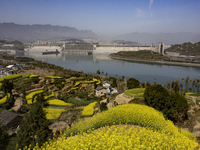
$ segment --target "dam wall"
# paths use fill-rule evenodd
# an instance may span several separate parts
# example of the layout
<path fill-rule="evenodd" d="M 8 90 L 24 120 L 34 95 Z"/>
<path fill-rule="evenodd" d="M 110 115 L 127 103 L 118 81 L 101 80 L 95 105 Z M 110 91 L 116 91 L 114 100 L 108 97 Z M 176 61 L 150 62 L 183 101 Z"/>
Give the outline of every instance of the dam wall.
<path fill-rule="evenodd" d="M 58 51 L 62 51 L 63 49 L 63 47 L 61 46 L 53 46 L 49 45 L 43 46 L 38 46 L 30 45 L 29 47 L 24 49 L 25 52 L 39 52 L 52 51 L 56 51 L 56 48 Z"/>
<path fill-rule="evenodd" d="M 65 47 L 65 51 L 78 50 L 93 50 L 93 45 L 87 44 L 66 44 Z"/>
<path fill-rule="evenodd" d="M 126 45 L 100 45 L 82 44 L 67 44 L 65 45 L 64 46 L 64 52 L 85 53 L 101 54 L 105 53 L 109 54 L 111 53 L 115 53 L 121 51 L 134 51 L 149 50 L 155 52 L 164 53 L 164 50 L 170 46 L 164 46 L 166 45 L 162 44 L 162 47 L 158 45 L 159 46 L 154 46 L 152 45 L 148 46 L 144 46 Z"/>
<path fill-rule="evenodd" d="M 152 51 L 157 52 L 157 46 L 127 46 L 117 45 L 119 46 L 108 45 L 102 46 L 104 45 L 94 45 L 94 49 L 93 52 L 94 54 L 103 53 L 116 53 L 120 51 L 137 51 L 144 50 L 148 50 Z"/>

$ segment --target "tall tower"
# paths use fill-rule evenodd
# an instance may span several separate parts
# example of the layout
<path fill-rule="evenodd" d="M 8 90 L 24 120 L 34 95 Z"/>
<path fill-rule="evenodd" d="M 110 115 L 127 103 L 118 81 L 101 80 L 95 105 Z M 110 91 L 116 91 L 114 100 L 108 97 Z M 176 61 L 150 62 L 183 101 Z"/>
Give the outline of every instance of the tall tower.
<path fill-rule="evenodd" d="M 161 54 L 164 54 L 164 43 L 160 42 L 159 41 L 158 46 L 157 52 Z"/>

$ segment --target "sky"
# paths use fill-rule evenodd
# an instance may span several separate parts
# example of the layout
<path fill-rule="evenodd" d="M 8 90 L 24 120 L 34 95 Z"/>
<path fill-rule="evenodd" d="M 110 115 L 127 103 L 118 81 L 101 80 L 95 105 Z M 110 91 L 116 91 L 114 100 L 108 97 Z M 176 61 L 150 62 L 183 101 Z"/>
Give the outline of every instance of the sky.
<path fill-rule="evenodd" d="M 116 35 L 130 33 L 134 32 L 167 33 L 185 32 L 200 33 L 200 0 L 0 0 L 0 23 L 8 22 L 12 22 L 18 24 L 27 24 L 31 25 L 36 24 L 49 24 L 54 25 L 74 27 L 79 30 L 91 30 L 95 33 L 99 35 Z"/>

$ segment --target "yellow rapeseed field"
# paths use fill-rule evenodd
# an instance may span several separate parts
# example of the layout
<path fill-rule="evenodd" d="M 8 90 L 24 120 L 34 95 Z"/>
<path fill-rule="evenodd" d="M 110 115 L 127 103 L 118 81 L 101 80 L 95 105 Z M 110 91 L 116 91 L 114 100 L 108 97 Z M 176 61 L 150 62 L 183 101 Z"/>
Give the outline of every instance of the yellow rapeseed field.
<path fill-rule="evenodd" d="M 97 102 L 92 102 L 94 103 L 90 103 L 88 106 L 84 107 L 83 111 L 81 115 L 81 116 L 85 117 L 86 116 L 92 116 L 94 113 L 94 108 Z"/>
<path fill-rule="evenodd" d="M 7 100 L 8 99 L 10 98 L 10 93 L 6 93 L 8 94 L 1 99 L 0 100 L 0 104 L 4 104 Z"/>
<path fill-rule="evenodd" d="M 57 99 L 53 99 L 46 102 L 50 105 L 59 106 L 71 106 L 74 104 L 70 103 L 67 103 L 61 100 Z"/>
<path fill-rule="evenodd" d="M 0 82 L 3 82 L 5 78 L 6 79 L 10 80 L 15 79 L 23 76 L 21 75 L 23 74 L 12 74 L 14 75 L 4 76 L 5 77 L 0 77 Z"/>
<path fill-rule="evenodd" d="M 59 109 L 47 108 L 43 108 L 43 109 L 46 113 L 46 118 L 49 120 L 51 120 L 59 118 L 62 112 L 66 111 L 68 110 L 63 109 Z"/>
<path fill-rule="evenodd" d="M 165 120 L 162 113 L 150 107 L 144 105 L 134 104 L 126 104 L 124 105 L 120 105 L 107 111 L 105 111 L 89 119 L 80 122 L 76 124 L 71 128 L 66 129 L 61 137 L 56 140 L 55 139 L 47 141 L 41 148 L 35 147 L 35 149 L 47 149 L 45 150 L 54 149 L 74 149 L 72 150 L 92 149 L 96 150 L 103 149 L 116 149 L 120 150 L 133 149 L 158 149 L 162 150 L 171 149 L 187 150 L 189 149 L 193 150 L 199 146 L 195 140 L 197 139 L 191 133 L 182 129 L 175 127 L 171 121 Z M 126 125 L 116 127 L 112 125 L 117 125 L 119 124 L 126 124 L 135 125 L 128 129 L 127 130 Z M 108 128 L 101 128 L 106 126 Z"/>
<path fill-rule="evenodd" d="M 29 78 L 34 78 L 38 77 L 38 75 L 30 75 Z"/>
<path fill-rule="evenodd" d="M 62 78 L 64 77 L 56 76 L 45 76 L 45 78 L 58 79 Z"/>
<path fill-rule="evenodd" d="M 184 137 L 176 137 L 172 136 L 169 134 L 161 133 L 152 131 L 145 128 L 137 127 L 133 126 L 129 128 L 128 129 L 126 125 L 124 126 L 118 126 L 120 127 L 113 126 L 94 131 L 90 134 L 84 133 L 78 136 L 70 137 L 66 138 L 65 135 L 56 140 L 50 141 L 50 144 L 44 144 L 44 146 L 40 148 L 36 146 L 34 150 L 39 149 L 44 150 L 42 149 L 51 150 L 57 149 L 62 150 L 81 150 L 85 149 L 90 150 L 88 149 L 101 150 L 155 150 L 172 150 L 170 149 L 186 150 L 191 149 L 191 150 L 195 149 L 198 145 L 195 141 L 192 141 Z"/>
<path fill-rule="evenodd" d="M 27 104 L 32 104 L 32 97 L 36 94 L 44 92 L 42 91 L 44 90 L 40 90 L 32 92 L 26 96 Z M 36 101 L 34 98 L 34 103 Z"/>

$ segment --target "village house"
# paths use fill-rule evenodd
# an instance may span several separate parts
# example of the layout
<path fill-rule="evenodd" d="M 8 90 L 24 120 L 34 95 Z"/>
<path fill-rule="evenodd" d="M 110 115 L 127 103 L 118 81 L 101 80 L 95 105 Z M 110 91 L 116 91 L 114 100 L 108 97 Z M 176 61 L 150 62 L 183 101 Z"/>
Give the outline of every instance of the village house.
<path fill-rule="evenodd" d="M 2 122 L 3 126 L 4 126 L 8 129 L 13 128 L 17 128 L 17 127 L 21 122 L 23 118 L 22 116 L 12 112 L 10 112 L 6 110 L 4 111 L 0 114 L 0 122 Z"/>
<path fill-rule="evenodd" d="M 109 81 L 104 81 L 103 83 L 103 87 L 101 86 L 97 87 L 96 90 L 96 94 L 94 95 L 99 96 L 107 95 L 110 96 L 114 94 L 117 94 L 118 93 L 117 89 L 111 87 L 111 82 Z"/>

